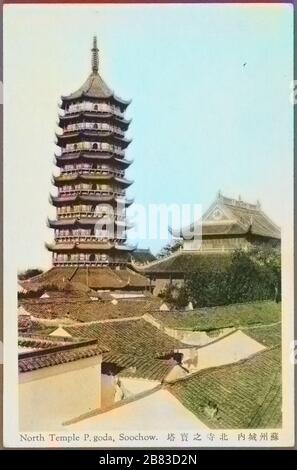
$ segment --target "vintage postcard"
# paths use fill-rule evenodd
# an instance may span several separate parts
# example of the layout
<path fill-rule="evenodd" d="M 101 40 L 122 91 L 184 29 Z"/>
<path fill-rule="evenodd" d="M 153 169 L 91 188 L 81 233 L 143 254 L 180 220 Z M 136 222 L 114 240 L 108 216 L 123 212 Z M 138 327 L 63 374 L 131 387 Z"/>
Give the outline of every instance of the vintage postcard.
<path fill-rule="evenodd" d="M 107 448 L 294 447 L 294 362 L 293 203 L 293 119 L 295 95 L 293 76 L 293 6 L 288 4 L 229 4 L 75 5 L 4 5 L 4 446 L 10 448 Z"/>

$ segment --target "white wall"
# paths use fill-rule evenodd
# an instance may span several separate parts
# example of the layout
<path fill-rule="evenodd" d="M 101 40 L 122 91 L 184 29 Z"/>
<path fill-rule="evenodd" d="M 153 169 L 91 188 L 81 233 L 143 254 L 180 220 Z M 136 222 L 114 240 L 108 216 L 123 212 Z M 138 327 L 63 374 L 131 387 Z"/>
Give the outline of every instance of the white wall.
<path fill-rule="evenodd" d="M 34 371 L 19 374 L 19 425 L 20 431 L 39 431 L 58 430 L 62 428 L 62 423 L 67 420 L 88 412 L 101 406 L 101 355 L 55 366 L 47 367 Z"/>
<path fill-rule="evenodd" d="M 142 378 L 138 378 L 120 377 L 106 374 L 102 374 L 101 379 L 101 394 L 101 404 L 102 408 L 106 408 L 123 399 L 132 397 L 136 395 L 145 391 L 150 390 L 157 386 L 161 382 L 153 380 L 149 380 Z"/>
<path fill-rule="evenodd" d="M 212 344 L 210 344 L 198 350 L 198 365 L 197 370 L 229 364 L 237 362 L 263 350 L 266 349 L 263 345 L 246 335 L 242 331 L 238 330 L 226 337 Z"/>
<path fill-rule="evenodd" d="M 148 391 L 154 388 L 158 385 L 160 384 L 160 382 L 156 380 L 151 380 L 139 378 L 120 377 L 120 382 L 122 389 L 125 393 L 125 398 L 136 395 L 143 392 Z"/>

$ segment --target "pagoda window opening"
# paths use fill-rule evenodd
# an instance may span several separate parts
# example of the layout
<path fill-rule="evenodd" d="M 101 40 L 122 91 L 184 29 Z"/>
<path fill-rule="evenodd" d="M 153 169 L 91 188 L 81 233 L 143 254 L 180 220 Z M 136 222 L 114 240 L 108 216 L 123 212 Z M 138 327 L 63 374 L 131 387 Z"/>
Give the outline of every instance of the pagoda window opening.
<path fill-rule="evenodd" d="M 99 105 L 95 104 L 93 109 L 96 111 L 98 111 L 98 106 Z"/>
<path fill-rule="evenodd" d="M 70 171 L 74 170 L 74 165 L 71 165 L 67 164 L 69 165 L 65 165 L 64 169 L 67 171 Z"/>
<path fill-rule="evenodd" d="M 93 143 L 92 145 L 92 149 L 95 150 L 99 149 L 98 148 L 98 143 Z"/>

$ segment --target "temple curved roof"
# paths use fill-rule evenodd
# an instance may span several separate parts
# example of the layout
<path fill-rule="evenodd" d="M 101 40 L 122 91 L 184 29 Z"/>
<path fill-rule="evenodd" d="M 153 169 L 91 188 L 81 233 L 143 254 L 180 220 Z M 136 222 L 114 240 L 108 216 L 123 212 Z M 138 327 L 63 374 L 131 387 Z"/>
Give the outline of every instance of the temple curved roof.
<path fill-rule="evenodd" d="M 280 229 L 262 210 L 260 204 L 251 204 L 238 199 L 238 200 L 225 197 L 220 194 L 203 216 L 201 220 L 179 231 L 169 229 L 174 236 L 183 237 L 183 233 L 192 234 L 197 234 L 202 237 L 211 236 L 241 235 L 252 234 L 257 236 L 279 240 L 281 239 L 281 233 Z"/>

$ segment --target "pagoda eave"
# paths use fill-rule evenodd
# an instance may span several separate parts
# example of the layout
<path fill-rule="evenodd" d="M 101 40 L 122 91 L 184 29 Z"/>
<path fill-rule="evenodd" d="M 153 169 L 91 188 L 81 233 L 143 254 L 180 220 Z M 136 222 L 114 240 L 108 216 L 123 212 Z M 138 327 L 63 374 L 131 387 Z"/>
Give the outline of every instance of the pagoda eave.
<path fill-rule="evenodd" d="M 110 103 L 118 105 L 122 112 L 126 110 L 129 105 L 131 104 L 132 100 L 124 100 L 113 93 L 109 95 L 101 96 L 94 94 L 85 92 L 79 93 L 76 92 L 69 95 L 61 96 L 61 101 L 60 105 L 61 109 L 65 109 L 69 103 L 74 104 L 83 100 L 89 101 L 97 103 Z"/>
<path fill-rule="evenodd" d="M 121 189 L 127 188 L 133 184 L 133 181 L 131 181 L 121 178 L 114 177 L 113 175 L 74 175 L 71 177 L 59 177 L 53 176 L 52 180 L 52 184 L 56 187 L 60 187 L 66 184 L 70 184 L 82 182 L 101 182 L 112 183 L 116 182 Z"/>
<path fill-rule="evenodd" d="M 62 197 L 50 195 L 50 199 L 49 200 L 52 205 L 56 207 L 61 207 L 70 203 L 86 202 L 95 203 L 110 203 L 114 205 L 120 205 L 118 206 L 128 207 L 134 203 L 134 199 L 125 199 L 127 198 L 121 199 L 115 195 L 107 196 L 99 196 L 85 195 L 77 194 L 72 196 Z"/>
<path fill-rule="evenodd" d="M 58 116 L 59 121 L 58 122 L 59 127 L 63 129 L 65 125 L 74 124 L 82 120 L 85 122 L 107 122 L 114 123 L 119 126 L 122 130 L 126 131 L 133 119 L 128 120 L 123 117 L 116 115 L 118 114 L 99 112 L 100 111 L 93 112 L 89 111 L 82 111 L 75 113 L 67 114 Z"/>
<path fill-rule="evenodd" d="M 132 141 L 131 139 L 129 140 L 117 135 L 116 132 L 104 130 L 97 129 L 95 130 L 90 130 L 70 131 L 66 133 L 62 134 L 56 133 L 56 146 L 62 146 L 68 143 L 78 143 L 85 139 L 86 141 L 95 142 L 99 141 L 104 142 L 111 143 L 115 142 L 117 144 L 123 149 L 127 148 Z"/>
<path fill-rule="evenodd" d="M 103 251 L 103 252 L 112 250 L 129 252 L 134 250 L 137 247 L 131 247 L 131 246 L 114 243 L 105 242 L 105 243 L 96 242 L 94 243 L 53 243 L 55 244 L 48 243 L 44 243 L 48 251 L 56 253 L 61 252 L 59 253 L 71 252 L 75 253 L 84 252 L 92 252 L 96 251 L 98 252 Z"/>
<path fill-rule="evenodd" d="M 68 219 L 68 218 L 56 220 L 47 219 L 47 226 L 54 229 L 70 227 L 92 227 L 100 222 L 107 225 L 112 224 L 123 229 L 129 229 L 133 227 L 133 224 L 125 221 L 116 220 L 112 218 L 106 219 L 101 216 L 99 217 L 87 218 L 78 218 Z"/>
<path fill-rule="evenodd" d="M 133 162 L 133 160 L 128 160 L 124 158 L 118 158 L 111 154 L 103 154 L 96 152 L 74 152 L 72 153 L 59 155 L 55 154 L 55 162 L 56 166 L 61 167 L 70 162 L 76 161 L 79 162 L 85 161 L 86 162 L 92 161 L 93 162 L 107 161 L 110 160 L 117 163 L 119 168 L 123 168 L 124 169 L 129 167 Z"/>
<path fill-rule="evenodd" d="M 99 250 L 105 251 L 110 250 L 114 248 L 114 244 L 108 243 L 101 243 L 95 242 L 97 243 L 71 243 L 67 244 L 61 243 L 50 244 L 46 243 L 46 247 L 48 251 L 55 252 L 74 252 L 97 251 L 101 251 Z"/>

